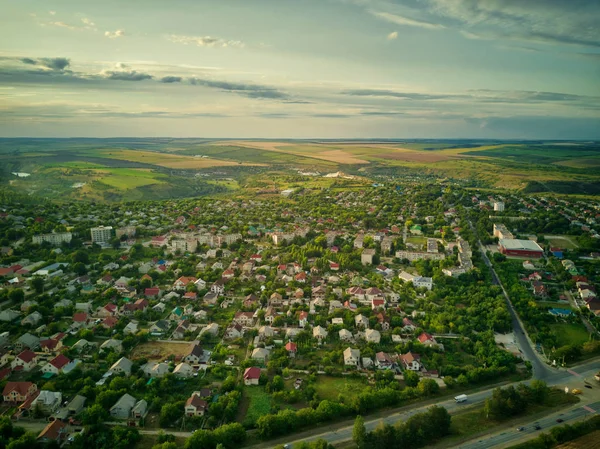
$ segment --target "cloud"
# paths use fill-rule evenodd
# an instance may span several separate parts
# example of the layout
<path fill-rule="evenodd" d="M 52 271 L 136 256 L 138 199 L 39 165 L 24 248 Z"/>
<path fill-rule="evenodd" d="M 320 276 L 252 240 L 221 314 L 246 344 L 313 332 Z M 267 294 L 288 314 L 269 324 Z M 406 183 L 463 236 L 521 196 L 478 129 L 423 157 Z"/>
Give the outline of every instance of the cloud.
<path fill-rule="evenodd" d="M 84 28 L 82 27 L 74 26 L 61 21 L 56 21 L 54 22 L 48 22 L 48 24 L 53 26 L 70 29 L 71 30 L 80 30 Z"/>
<path fill-rule="evenodd" d="M 91 27 L 95 26 L 94 22 L 87 18 L 83 18 L 81 19 L 82 23 L 83 23 L 88 26 Z"/>
<path fill-rule="evenodd" d="M 49 11 L 49 14 L 54 16 L 55 14 L 56 16 L 56 11 Z"/>
<path fill-rule="evenodd" d="M 269 86 L 250 84 L 236 83 L 195 78 L 190 78 L 189 80 L 190 84 L 203 86 L 220 90 L 239 94 L 248 98 L 263 99 L 288 99 L 289 95 L 274 88 Z"/>
<path fill-rule="evenodd" d="M 395 24 L 406 26 L 419 27 L 429 29 L 441 29 L 445 28 L 443 25 L 412 19 L 402 16 L 395 14 L 390 13 L 370 10 L 369 13 L 378 18 Z"/>
<path fill-rule="evenodd" d="M 393 32 L 392 32 L 387 35 L 387 39 L 389 40 L 393 40 L 397 39 L 398 35 L 399 34 L 395 31 Z"/>
<path fill-rule="evenodd" d="M 353 89 L 340 92 L 345 95 L 356 96 L 379 97 L 387 97 L 411 100 L 434 100 L 448 98 L 448 95 L 435 95 L 420 93 L 406 93 L 383 89 Z"/>
<path fill-rule="evenodd" d="M 125 31 L 121 29 L 119 29 L 113 32 L 109 31 L 107 31 L 103 34 L 108 38 L 113 39 L 119 38 L 125 36 Z"/>
<path fill-rule="evenodd" d="M 182 77 L 178 76 L 164 76 L 166 77 L 162 77 L 159 81 L 162 83 L 178 83 L 182 81 Z"/>
<path fill-rule="evenodd" d="M 131 81 L 140 81 L 154 78 L 150 74 L 139 72 L 137 72 L 134 70 L 131 71 L 109 71 L 105 72 L 106 78 L 110 80 Z"/>
<path fill-rule="evenodd" d="M 245 47 L 245 45 L 242 41 L 236 40 L 227 40 L 219 38 L 215 38 L 210 36 L 198 37 L 194 36 L 176 35 L 171 35 L 167 37 L 169 41 L 186 45 L 191 44 L 196 45 L 202 47 L 215 47 L 224 48 L 228 47 L 241 48 Z"/>
<path fill-rule="evenodd" d="M 20 59 L 21 62 L 27 65 L 37 65 L 53 70 L 58 71 L 62 71 L 66 69 L 70 64 L 70 60 L 66 58 L 59 57 L 57 58 L 38 58 L 40 59 L 24 58 Z"/>
<path fill-rule="evenodd" d="M 600 47 L 600 36 L 597 25 L 600 14 L 600 2 L 584 0 L 428 0 L 429 11 L 440 18 L 450 21 L 455 28 L 461 29 L 463 34 L 471 38 L 480 38 L 484 39 L 501 38 L 526 40 L 535 42 Z"/>

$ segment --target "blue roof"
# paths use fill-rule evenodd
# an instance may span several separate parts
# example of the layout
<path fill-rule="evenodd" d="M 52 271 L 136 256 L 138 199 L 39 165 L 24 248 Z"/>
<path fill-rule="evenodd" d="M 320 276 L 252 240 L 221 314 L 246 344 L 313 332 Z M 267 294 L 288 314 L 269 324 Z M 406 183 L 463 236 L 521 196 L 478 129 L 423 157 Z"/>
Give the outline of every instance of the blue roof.
<path fill-rule="evenodd" d="M 548 311 L 552 314 L 555 315 L 570 315 L 573 313 L 572 310 L 559 308 L 554 308 Z"/>

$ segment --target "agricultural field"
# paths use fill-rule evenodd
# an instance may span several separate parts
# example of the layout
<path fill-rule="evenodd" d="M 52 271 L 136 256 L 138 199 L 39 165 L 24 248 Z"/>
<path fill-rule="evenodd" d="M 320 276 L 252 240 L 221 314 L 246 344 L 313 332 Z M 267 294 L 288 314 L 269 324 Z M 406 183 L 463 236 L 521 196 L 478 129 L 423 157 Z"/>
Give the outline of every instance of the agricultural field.
<path fill-rule="evenodd" d="M 244 388 L 242 402 L 239 410 L 238 417 L 239 422 L 255 423 L 257 419 L 264 415 L 269 413 L 271 409 L 271 396 L 266 392 L 262 386 L 253 386 Z"/>
<path fill-rule="evenodd" d="M 132 360 L 145 359 L 149 361 L 163 361 L 173 355 L 176 359 L 180 358 L 189 352 L 190 342 L 164 342 L 153 341 L 149 342 L 143 343 L 134 348 L 130 354 Z"/>

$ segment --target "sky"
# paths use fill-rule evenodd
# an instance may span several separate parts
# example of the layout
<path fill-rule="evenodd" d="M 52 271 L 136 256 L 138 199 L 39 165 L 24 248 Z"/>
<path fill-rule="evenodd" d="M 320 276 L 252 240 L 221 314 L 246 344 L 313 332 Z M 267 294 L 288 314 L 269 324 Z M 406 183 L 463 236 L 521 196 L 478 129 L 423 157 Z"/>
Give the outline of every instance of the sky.
<path fill-rule="evenodd" d="M 254 138 L 481 138 L 506 139 L 600 139 L 600 0 L 118 0 L 0 0 L 0 137 L 165 137 Z"/>

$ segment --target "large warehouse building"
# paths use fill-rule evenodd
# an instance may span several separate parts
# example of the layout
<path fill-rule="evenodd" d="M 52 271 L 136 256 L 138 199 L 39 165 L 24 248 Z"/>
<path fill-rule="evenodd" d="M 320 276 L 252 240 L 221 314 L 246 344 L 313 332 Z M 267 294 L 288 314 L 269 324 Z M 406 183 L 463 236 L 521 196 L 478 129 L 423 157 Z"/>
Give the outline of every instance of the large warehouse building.
<path fill-rule="evenodd" d="M 510 256 L 515 256 L 533 258 L 541 258 L 543 255 L 543 249 L 535 242 L 531 240 L 509 239 L 500 239 L 498 244 L 500 253 Z"/>

